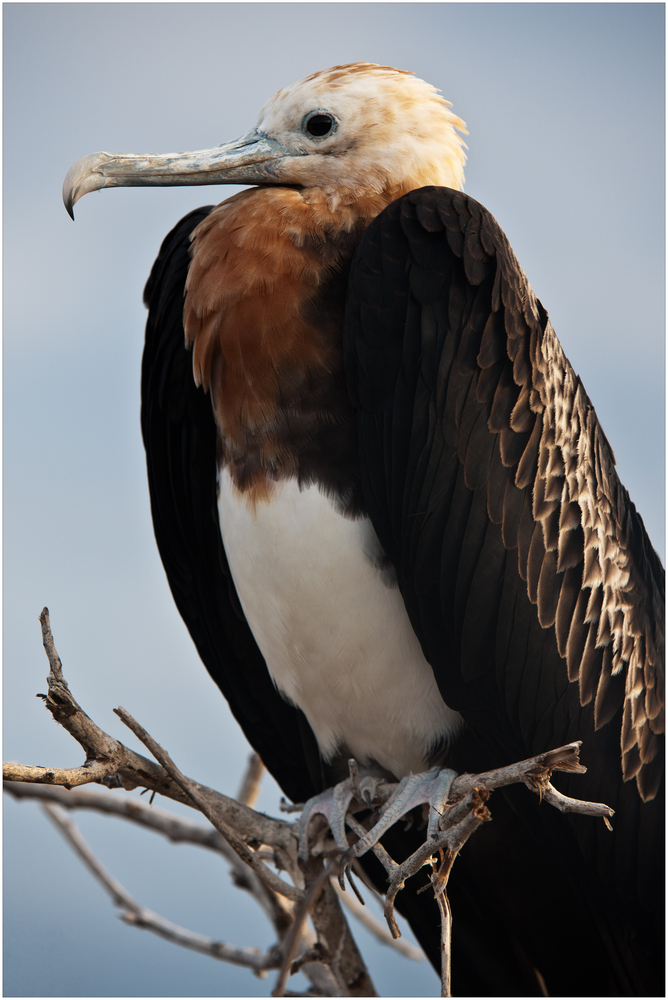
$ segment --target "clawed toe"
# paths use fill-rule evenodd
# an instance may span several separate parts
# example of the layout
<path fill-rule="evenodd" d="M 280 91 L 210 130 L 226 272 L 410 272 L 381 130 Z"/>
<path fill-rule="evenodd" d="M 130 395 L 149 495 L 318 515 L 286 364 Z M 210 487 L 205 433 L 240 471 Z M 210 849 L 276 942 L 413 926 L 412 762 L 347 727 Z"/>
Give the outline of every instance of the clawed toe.
<path fill-rule="evenodd" d="M 345 819 L 348 808 L 356 792 L 351 779 L 349 778 L 333 787 L 307 801 L 302 811 L 299 823 L 299 845 L 298 856 L 302 861 L 306 861 L 308 857 L 308 829 L 312 818 L 316 815 L 320 814 L 326 817 L 329 823 L 331 831 L 338 849 L 343 853 L 347 852 L 349 847 L 346 834 L 346 823 Z"/>
<path fill-rule="evenodd" d="M 401 781 L 383 808 L 376 824 L 351 849 L 356 857 L 361 856 L 376 845 L 382 836 L 391 826 L 417 806 L 429 803 L 430 809 L 427 835 L 430 839 L 435 835 L 453 782 L 457 775 L 452 770 L 435 767 L 420 774 L 410 774 Z"/>
<path fill-rule="evenodd" d="M 427 838 L 435 837 L 456 772 L 435 767 L 421 774 L 410 774 L 399 783 L 382 808 L 377 823 L 353 845 L 349 846 L 346 831 L 346 815 L 353 799 L 371 809 L 377 804 L 383 779 L 370 775 L 359 776 L 355 761 L 350 761 L 351 777 L 311 799 L 304 806 L 299 823 L 299 857 L 304 862 L 308 857 L 308 833 L 311 820 L 317 815 L 323 815 L 328 820 L 331 832 L 341 856 L 341 883 L 353 860 L 373 848 L 388 829 L 418 805 L 430 804 Z"/>

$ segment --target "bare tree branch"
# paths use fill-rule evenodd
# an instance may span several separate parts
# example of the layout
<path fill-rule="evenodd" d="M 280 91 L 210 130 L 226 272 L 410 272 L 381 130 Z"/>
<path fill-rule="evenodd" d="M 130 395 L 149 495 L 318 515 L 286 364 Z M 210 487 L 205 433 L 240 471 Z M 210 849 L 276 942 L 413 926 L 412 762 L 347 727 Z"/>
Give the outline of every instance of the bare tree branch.
<path fill-rule="evenodd" d="M 610 820 L 615 811 L 605 804 L 574 799 L 561 793 L 548 782 L 543 791 L 543 800 L 562 812 L 572 812 L 602 817 L 607 829 L 612 830 Z"/>
<path fill-rule="evenodd" d="M 330 850 L 322 823 L 314 832 L 318 842 L 299 866 L 296 825 L 254 812 L 249 806 L 258 796 L 262 765 L 257 755 L 252 755 L 237 802 L 184 776 L 167 753 L 124 708 L 114 711 L 157 759 L 157 763 L 136 754 L 98 728 L 80 707 L 68 689 L 50 629 L 47 608 L 39 618 L 50 668 L 45 706 L 84 748 L 87 757 L 82 768 L 61 769 L 5 764 L 6 788 L 17 798 L 37 798 L 69 808 L 89 808 L 123 817 L 177 841 L 191 842 L 222 854 L 232 866 L 234 880 L 260 902 L 276 929 L 279 943 L 266 953 L 253 948 L 237 949 L 180 928 L 136 903 L 123 887 L 95 859 L 75 826 L 55 804 L 44 807 L 122 911 L 125 921 L 146 928 L 183 946 L 260 971 L 280 968 L 273 995 L 376 996 L 375 990 L 341 909 L 330 875 L 347 869 L 353 855 L 371 849 L 385 868 L 389 882 L 383 911 L 393 939 L 401 937 L 394 913 L 395 898 L 407 880 L 425 865 L 432 866 L 431 881 L 441 913 L 442 965 L 442 996 L 450 996 L 450 944 L 452 916 L 447 895 L 447 881 L 458 852 L 474 831 L 491 818 L 486 802 L 493 789 L 521 781 L 554 808 L 602 817 L 608 826 L 614 811 L 604 804 L 583 802 L 561 794 L 549 782 L 554 769 L 580 773 L 586 770 L 579 762 L 579 741 L 484 774 L 457 776 L 450 787 L 448 800 L 424 843 L 402 863 L 395 862 L 375 838 L 371 827 L 386 810 L 397 785 L 383 781 L 361 782 L 356 761 L 350 762 L 351 803 L 345 822 L 358 838 L 350 851 L 323 863 L 322 853 Z M 70 789 L 92 781 L 128 789 L 143 787 L 198 809 L 214 827 L 214 831 L 141 803 L 116 801 L 108 797 Z M 387 931 L 348 896 L 345 902 L 380 939 L 388 941 Z M 288 977 L 301 968 L 314 984 L 306 995 L 287 991 Z M 288 872 L 294 886 L 281 879 L 264 861 Z M 415 949 L 402 943 L 401 949 L 416 958 Z M 353 815 L 362 809 L 367 813 L 362 823 Z M 309 917 L 318 937 L 315 941 L 307 923 Z"/>
<path fill-rule="evenodd" d="M 138 904 L 101 867 L 85 847 L 77 851 L 118 902 L 123 901 L 125 919 L 208 954 L 233 955 L 245 965 L 279 967 L 284 954 L 285 939 L 294 922 L 293 903 L 303 898 L 304 877 L 297 858 L 297 833 L 294 825 L 254 812 L 251 808 L 185 777 L 167 755 L 129 714 L 120 708 L 118 713 L 159 759 L 159 764 L 138 755 L 99 729 L 78 705 L 67 685 L 51 632 L 46 608 L 40 617 L 44 645 L 49 659 L 48 694 L 42 697 L 55 719 L 75 737 L 87 753 L 83 769 L 24 768 L 19 765 L 5 765 L 6 788 L 18 797 L 38 797 L 70 807 L 94 808 L 132 820 L 177 840 L 184 840 L 221 852 L 231 864 L 236 884 L 250 891 L 266 911 L 278 933 L 279 944 L 268 960 L 249 957 L 254 950 L 233 950 L 170 924 Z M 294 937 L 293 959 L 288 968 L 289 974 L 299 967 L 313 984 L 310 995 L 375 995 L 370 979 L 335 897 L 317 904 L 312 915 L 319 940 L 315 941 L 309 927 Z M 69 785 L 97 780 L 111 788 L 145 788 L 196 808 L 214 824 L 216 831 L 205 831 L 199 826 L 137 802 L 110 805 L 105 796 L 64 790 Z M 262 767 L 252 758 L 241 795 L 248 803 L 257 795 Z M 285 883 L 264 863 L 263 858 L 288 872 L 295 886 Z M 32 784 L 18 783 L 22 777 L 31 777 Z"/>
<path fill-rule="evenodd" d="M 77 768 L 50 768 L 38 766 L 24 765 L 9 762 L 3 764 L 3 778 L 8 781 L 49 784 L 71 788 L 94 782 L 99 782 L 113 773 L 113 766 L 109 763 L 105 764 L 100 761 L 93 761 Z"/>
<path fill-rule="evenodd" d="M 310 912 L 310 917 L 319 940 L 325 949 L 328 963 L 337 983 L 336 996 L 372 997 L 377 996 L 374 985 L 358 948 L 329 879 L 327 879 L 321 892 L 317 896 Z M 313 881 L 319 880 L 323 867 L 323 861 L 318 858 L 309 858 L 305 865 L 305 874 L 307 891 Z"/>
<path fill-rule="evenodd" d="M 197 785 L 180 772 L 167 753 L 125 709 L 120 708 L 113 710 L 151 752 L 170 776 L 221 834 L 239 856 L 262 880 L 271 889 L 291 900 L 298 901 L 303 898 L 303 891 L 283 881 L 263 863 L 220 813 L 210 798 L 202 793 Z"/>
<path fill-rule="evenodd" d="M 189 843 L 207 848 L 223 855 L 228 860 L 239 859 L 216 829 L 177 816 L 172 813 L 133 799 L 117 798 L 111 794 L 74 790 L 68 791 L 63 788 L 7 782 L 4 786 L 5 792 L 18 799 L 34 799 L 44 802 L 51 802 L 69 810 L 84 809 L 112 815 L 138 824 L 161 834 L 174 843 Z"/>
<path fill-rule="evenodd" d="M 261 780 L 265 770 L 264 766 L 261 759 L 257 753 L 253 752 L 249 757 L 247 768 L 239 791 L 236 797 L 237 801 L 247 806 L 252 808 L 256 803 L 260 793 Z"/>
<path fill-rule="evenodd" d="M 326 881 L 333 870 L 339 866 L 334 862 L 330 862 L 323 870 L 316 880 L 311 883 L 307 892 L 295 911 L 293 925 L 284 942 L 284 954 L 277 982 L 271 994 L 275 997 L 284 997 L 286 984 L 296 957 L 299 944 L 310 912 L 314 905 Z"/>
<path fill-rule="evenodd" d="M 443 857 L 442 865 L 436 873 L 432 873 L 431 879 L 434 886 L 435 896 L 439 909 L 441 921 L 441 997 L 451 997 L 451 971 L 452 913 L 447 893 L 447 881 L 455 856 L 452 852 L 446 851 Z"/>
<path fill-rule="evenodd" d="M 223 856 L 230 865 L 236 886 L 249 892 L 262 907 L 275 928 L 279 941 L 285 936 L 293 921 L 293 904 L 266 887 L 250 868 L 243 863 L 221 835 L 214 829 L 177 816 L 172 813 L 136 800 L 116 799 L 113 795 L 79 790 L 68 791 L 62 788 L 6 782 L 5 791 L 16 799 L 50 802 L 69 810 L 86 809 L 125 819 L 164 836 L 174 843 L 187 843 L 211 850 Z M 336 981 L 319 956 L 317 962 L 313 957 L 316 942 L 310 928 L 306 927 L 299 946 L 299 959 L 293 966 L 293 973 L 297 965 L 312 982 L 317 993 L 311 995 L 334 996 L 337 989 Z M 209 953 L 209 938 L 201 938 L 205 942 L 204 953 Z M 131 921 L 138 926 L 143 926 L 135 917 Z"/>
<path fill-rule="evenodd" d="M 541 797 L 564 812 L 571 811 L 594 816 L 612 817 L 615 811 L 605 804 L 573 799 L 562 795 L 550 784 L 550 775 L 556 770 L 574 773 L 586 773 L 586 768 L 579 762 L 579 751 L 582 741 L 575 741 L 564 746 L 491 771 L 473 775 L 467 774 L 460 775 L 454 780 L 449 797 L 450 802 L 463 798 L 470 790 L 476 787 L 492 790 L 511 784 L 521 782 Z"/>
<path fill-rule="evenodd" d="M 48 693 L 45 697 L 45 704 L 54 717 L 81 745 L 86 753 L 85 773 L 90 775 L 89 781 L 99 781 L 103 771 L 102 781 L 110 787 L 123 787 L 127 790 L 142 787 L 195 808 L 193 801 L 159 764 L 134 752 L 102 731 L 86 714 L 72 695 L 62 673 L 62 665 L 56 652 L 49 623 L 48 609 L 44 608 L 40 617 L 44 644 L 51 668 L 48 678 Z M 266 843 L 288 854 L 293 851 L 295 835 L 292 824 L 268 817 L 206 786 L 191 782 L 193 788 L 224 821 L 228 823 L 246 843 Z M 60 769 L 44 768 L 45 784 L 69 786 L 67 780 L 57 781 L 48 775 L 58 775 Z M 16 776 L 21 765 L 4 764 L 2 773 L 6 780 L 23 780 Z M 100 765 L 99 772 L 91 769 L 92 761 Z M 65 776 L 70 774 L 70 770 L 63 770 Z M 78 772 L 83 769 L 71 769 Z"/>
<path fill-rule="evenodd" d="M 200 952 L 216 959 L 249 968 L 258 973 L 279 966 L 279 957 L 274 951 L 262 952 L 256 948 L 236 948 L 183 928 L 138 904 L 122 885 L 108 872 L 91 851 L 76 825 L 62 811 L 60 807 L 47 803 L 42 808 L 67 840 L 85 865 L 110 895 L 115 905 L 122 909 L 121 918 L 127 923 L 151 931 L 177 945 Z"/>
<path fill-rule="evenodd" d="M 343 906 L 372 933 L 378 941 L 396 950 L 413 961 L 421 962 L 427 959 L 422 949 L 417 947 L 401 938 L 395 939 L 381 921 L 377 918 L 362 904 L 358 900 L 354 894 L 341 888 L 337 879 L 332 879 L 331 884 Z"/>

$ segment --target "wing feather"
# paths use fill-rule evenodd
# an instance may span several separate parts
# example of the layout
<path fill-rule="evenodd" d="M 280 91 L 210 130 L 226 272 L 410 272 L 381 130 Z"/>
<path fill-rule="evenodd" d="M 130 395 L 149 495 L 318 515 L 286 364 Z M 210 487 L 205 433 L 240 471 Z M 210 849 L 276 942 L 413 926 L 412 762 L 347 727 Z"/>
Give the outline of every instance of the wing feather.
<path fill-rule="evenodd" d="M 384 326 L 388 311 L 382 300 L 361 316 L 374 291 L 360 282 L 354 264 L 349 292 L 360 317 L 346 343 L 346 361 L 360 415 L 363 473 L 369 447 L 384 454 L 393 471 L 382 492 L 366 478 L 374 499 L 369 508 L 384 545 L 398 560 L 408 585 L 415 576 L 415 553 L 427 551 L 419 540 L 424 520 L 415 519 L 429 504 L 430 491 L 440 487 L 440 500 L 451 504 L 447 522 L 430 517 L 430 539 L 437 523 L 443 527 L 443 543 L 439 548 L 443 570 L 435 585 L 455 598 L 449 632 L 470 635 L 466 609 L 485 536 L 484 522 L 503 526 L 498 539 L 508 552 L 517 545 L 517 571 L 526 584 L 526 598 L 536 606 L 536 626 L 551 631 L 554 653 L 566 677 L 578 680 L 582 707 L 596 696 L 606 649 L 612 643 L 611 618 L 616 617 L 616 668 L 627 671 L 625 732 L 639 748 L 655 746 L 642 732 L 649 719 L 632 683 L 651 688 L 651 710 L 657 718 L 660 665 L 655 650 L 662 645 L 661 568 L 646 539 L 642 525 L 616 475 L 612 453 L 583 387 L 565 358 L 545 312 L 532 293 L 505 238 L 485 209 L 464 195 L 443 189 L 425 189 L 407 195 L 379 217 L 363 239 L 356 259 L 364 258 L 364 269 L 384 274 L 383 290 L 392 286 L 392 319 Z M 367 343 L 392 359 L 390 380 L 377 377 L 371 366 L 357 366 Z M 459 669 L 475 678 L 479 667 L 460 662 Z M 450 491 L 455 464 L 465 471 Z M 502 474 L 502 466 L 514 474 L 514 490 Z M 525 740 L 535 721 L 528 716 L 523 723 Z M 374 434 L 366 435 L 365 424 L 374 421 Z M 382 395 L 392 395 L 391 414 Z M 433 462 L 427 457 L 439 437 Z"/>
<path fill-rule="evenodd" d="M 613 960 L 616 991 L 647 989 L 631 968 L 644 948 L 658 949 L 653 916 L 639 916 L 639 892 L 653 915 L 662 904 L 646 878 L 640 890 L 638 853 L 660 855 L 662 804 L 660 796 L 663 722 L 663 570 L 614 468 L 614 457 L 583 387 L 567 361 L 541 304 L 536 300 L 503 233 L 488 212 L 461 192 L 428 187 L 408 194 L 385 211 L 366 231 L 351 269 L 343 352 L 352 400 L 358 411 L 362 482 L 371 517 L 383 547 L 395 565 L 407 610 L 446 701 L 463 714 L 487 767 L 582 738 L 586 777 L 555 776 L 555 783 L 568 794 L 604 801 L 620 810 L 612 836 L 577 820 L 536 819 L 564 862 L 575 893 L 599 871 L 607 894 L 614 879 L 624 904 L 588 901 Z M 628 956 L 622 924 L 630 912 L 643 928 Z M 571 828 L 579 847 L 572 853 L 565 830 Z M 366 274 L 384 274 L 382 283 L 366 284 Z M 366 362 L 371 344 L 376 353 L 373 366 Z"/>

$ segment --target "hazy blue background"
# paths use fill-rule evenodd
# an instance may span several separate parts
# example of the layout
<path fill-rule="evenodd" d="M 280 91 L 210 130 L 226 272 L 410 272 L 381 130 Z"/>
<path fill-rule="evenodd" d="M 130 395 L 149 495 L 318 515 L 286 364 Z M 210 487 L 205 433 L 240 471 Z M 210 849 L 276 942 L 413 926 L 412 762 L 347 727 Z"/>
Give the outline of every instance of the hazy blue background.
<path fill-rule="evenodd" d="M 619 471 L 661 552 L 663 548 L 663 352 L 664 10 L 662 4 L 4 4 L 5 438 L 5 758 L 27 763 L 74 767 L 82 762 L 77 745 L 55 726 L 34 694 L 43 690 L 46 669 L 37 616 L 47 603 L 67 679 L 85 710 L 114 736 L 136 746 L 111 709 L 123 704 L 168 748 L 184 772 L 231 794 L 238 786 L 247 748 L 221 697 L 207 677 L 171 600 L 152 536 L 139 425 L 139 377 L 144 323 L 141 291 L 163 236 L 185 211 L 232 194 L 234 189 L 109 190 L 85 197 L 72 224 L 61 203 L 61 181 L 74 160 L 93 151 L 162 152 L 202 148 L 235 138 L 251 128 L 262 105 L 278 88 L 335 63 L 371 61 L 411 69 L 441 89 L 470 128 L 466 190 L 490 208 L 503 227 L 592 399 L 617 455 Z M 268 995 L 273 981 L 185 952 L 119 922 L 109 901 L 34 805 L 5 803 L 6 995 L 97 996 Z M 192 848 L 173 847 L 111 819 L 82 816 L 80 825 L 103 861 L 139 901 L 179 923 L 239 945 L 271 943 L 257 910 L 230 886 L 224 865 Z M 383 995 L 436 995 L 439 983 L 429 967 L 410 964 L 379 946 L 368 951 L 376 986 Z M 279 792 L 267 783 L 262 807 L 275 813 Z"/>

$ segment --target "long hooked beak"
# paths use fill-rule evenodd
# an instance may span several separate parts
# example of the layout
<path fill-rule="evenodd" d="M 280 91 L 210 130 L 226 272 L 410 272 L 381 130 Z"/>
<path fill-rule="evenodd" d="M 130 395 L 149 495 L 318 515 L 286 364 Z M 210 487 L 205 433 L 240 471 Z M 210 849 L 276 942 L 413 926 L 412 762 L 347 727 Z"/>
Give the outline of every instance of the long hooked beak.
<path fill-rule="evenodd" d="M 103 152 L 91 154 L 80 159 L 68 171 L 63 186 L 63 201 L 70 216 L 74 220 L 73 207 L 82 196 L 92 191 L 115 186 L 169 186 L 223 184 L 281 184 L 277 169 L 283 159 L 301 154 L 288 149 L 259 131 L 253 130 L 242 138 L 212 149 L 170 154 L 114 154 Z"/>

